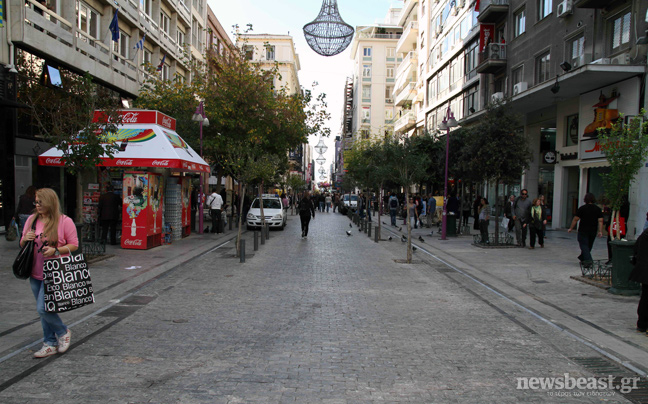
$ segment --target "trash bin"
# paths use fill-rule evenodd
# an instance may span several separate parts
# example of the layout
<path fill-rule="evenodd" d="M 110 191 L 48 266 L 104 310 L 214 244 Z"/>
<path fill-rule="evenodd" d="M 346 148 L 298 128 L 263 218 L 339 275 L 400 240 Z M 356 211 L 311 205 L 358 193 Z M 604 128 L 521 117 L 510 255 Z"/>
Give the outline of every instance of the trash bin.
<path fill-rule="evenodd" d="M 454 214 L 450 213 L 447 214 L 446 235 L 449 236 L 457 236 L 457 231 L 456 233 L 457 228 L 456 217 Z"/>
<path fill-rule="evenodd" d="M 612 287 L 608 291 L 609 293 L 628 296 L 639 295 L 641 291 L 641 285 L 636 282 L 630 281 L 629 277 L 633 269 L 630 258 L 633 254 L 633 250 L 635 241 L 612 240 L 610 243 L 613 253 L 611 275 Z"/>

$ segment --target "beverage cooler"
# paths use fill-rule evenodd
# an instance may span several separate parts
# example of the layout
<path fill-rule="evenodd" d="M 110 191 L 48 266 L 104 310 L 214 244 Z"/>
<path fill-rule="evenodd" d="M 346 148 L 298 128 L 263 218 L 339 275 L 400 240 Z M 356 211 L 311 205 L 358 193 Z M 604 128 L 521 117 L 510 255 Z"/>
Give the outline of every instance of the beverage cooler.
<path fill-rule="evenodd" d="M 182 237 L 188 237 L 191 233 L 191 177 L 181 177 L 182 208 Z"/>
<path fill-rule="evenodd" d="M 162 216 L 164 200 L 163 186 L 164 180 L 160 174 L 144 172 L 125 172 L 123 178 L 123 190 L 122 233 L 121 244 L 122 248 L 135 249 L 148 249 L 162 244 Z"/>

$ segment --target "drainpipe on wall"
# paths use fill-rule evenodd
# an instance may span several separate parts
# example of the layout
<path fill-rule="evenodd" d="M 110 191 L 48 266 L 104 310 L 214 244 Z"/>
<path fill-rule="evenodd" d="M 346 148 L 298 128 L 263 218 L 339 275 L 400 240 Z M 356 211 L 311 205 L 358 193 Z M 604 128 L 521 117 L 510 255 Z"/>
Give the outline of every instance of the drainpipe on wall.
<path fill-rule="evenodd" d="M 12 30 L 10 25 L 11 21 L 10 13 L 11 5 L 7 4 L 6 11 L 6 20 L 7 28 L 6 32 L 7 38 L 7 43 L 9 47 L 9 64 L 5 66 L 10 72 L 16 74 L 17 70 L 15 69 L 14 60 L 14 45 L 12 41 L 11 34 Z"/>

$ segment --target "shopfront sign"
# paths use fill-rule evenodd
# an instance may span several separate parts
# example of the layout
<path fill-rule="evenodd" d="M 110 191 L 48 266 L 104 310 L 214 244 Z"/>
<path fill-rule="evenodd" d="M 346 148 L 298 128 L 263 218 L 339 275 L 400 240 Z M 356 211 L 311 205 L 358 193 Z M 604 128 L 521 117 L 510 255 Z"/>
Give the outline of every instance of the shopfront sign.
<path fill-rule="evenodd" d="M 585 160 L 598 158 L 598 159 L 606 157 L 602 149 L 598 139 L 593 139 L 587 140 L 581 139 L 579 149 L 579 155 L 581 156 L 581 160 Z"/>

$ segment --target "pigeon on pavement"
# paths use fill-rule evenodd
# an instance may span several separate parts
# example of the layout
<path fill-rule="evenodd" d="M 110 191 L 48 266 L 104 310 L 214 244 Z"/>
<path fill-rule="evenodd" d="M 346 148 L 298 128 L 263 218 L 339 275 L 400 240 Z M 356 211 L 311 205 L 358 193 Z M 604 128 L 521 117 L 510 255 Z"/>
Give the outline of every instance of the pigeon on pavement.
<path fill-rule="evenodd" d="M 399 229 L 399 232 L 402 231 L 402 227 L 399 227 L 398 231 Z"/>
<path fill-rule="evenodd" d="M 351 231 L 346 231 L 347 236 L 351 236 Z"/>
<path fill-rule="evenodd" d="M 389 236 L 388 239 L 390 241 L 393 239 L 392 236 Z"/>
<path fill-rule="evenodd" d="M 349 227 L 351 228 L 352 227 L 352 223 L 349 223 Z"/>
<path fill-rule="evenodd" d="M 424 242 L 424 240 L 422 236 L 420 236 L 418 237 L 419 241 Z"/>

